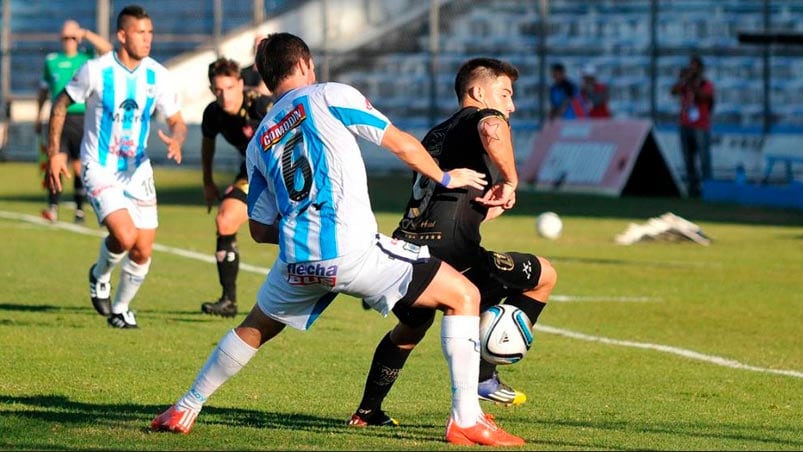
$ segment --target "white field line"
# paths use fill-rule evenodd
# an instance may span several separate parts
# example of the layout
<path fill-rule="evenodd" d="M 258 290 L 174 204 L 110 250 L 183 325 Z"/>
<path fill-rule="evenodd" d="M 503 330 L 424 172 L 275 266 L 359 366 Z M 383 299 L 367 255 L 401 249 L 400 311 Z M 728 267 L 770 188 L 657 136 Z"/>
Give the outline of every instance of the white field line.
<path fill-rule="evenodd" d="M 598 336 L 594 336 L 540 324 L 536 324 L 535 329 L 542 332 L 590 342 L 597 342 L 602 344 L 658 351 L 729 368 L 803 378 L 803 372 L 792 370 L 788 370 L 764 368 L 741 363 L 737 361 L 713 355 L 708 355 L 690 350 L 665 345 L 614 339 Z M 81 234 L 102 237 L 106 235 L 106 230 L 91 229 L 84 226 L 63 222 L 52 223 L 40 217 L 36 216 L 0 210 L 0 218 L 16 220 L 53 227 Z M 158 244 L 154 244 L 155 250 L 210 263 L 215 263 L 215 256 Z M 559 299 L 563 301 L 601 301 L 606 300 L 613 301 L 648 302 L 653 300 L 643 297 L 574 297 L 566 295 L 553 295 L 551 299 Z M 264 275 L 270 272 L 268 268 L 254 266 L 241 263 L 240 268 L 247 271 Z"/>
<path fill-rule="evenodd" d="M 656 344 L 622 340 L 593 336 L 567 330 L 536 324 L 535 329 L 541 331 L 566 337 L 581 340 L 619 346 L 653 350 L 678 355 L 687 358 L 706 362 L 725 367 L 796 377 L 797 378 L 803 378 L 803 372 L 791 370 L 770 369 L 753 366 L 741 363 L 737 361 L 712 355 L 708 355 L 693 351 L 671 346 Z"/>

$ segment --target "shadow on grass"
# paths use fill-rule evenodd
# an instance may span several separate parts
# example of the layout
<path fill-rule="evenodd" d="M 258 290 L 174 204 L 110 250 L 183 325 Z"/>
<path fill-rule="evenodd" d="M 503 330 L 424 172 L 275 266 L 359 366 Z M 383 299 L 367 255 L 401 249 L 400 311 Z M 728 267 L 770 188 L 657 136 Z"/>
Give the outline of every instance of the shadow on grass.
<path fill-rule="evenodd" d="M 61 395 L 42 395 L 14 396 L 0 394 L 0 412 L 10 422 L 13 417 L 23 423 L 27 420 L 54 424 L 72 424 L 72 428 L 89 425 L 117 432 L 117 436 L 121 436 L 120 429 L 129 429 L 139 432 L 150 433 L 150 422 L 158 414 L 166 409 L 167 405 L 132 404 L 128 403 L 105 404 L 75 401 Z M 228 428 L 248 428 L 304 431 L 328 435 L 363 436 L 410 441 L 443 443 L 442 431 L 445 425 L 428 423 L 404 424 L 398 428 L 355 428 L 346 426 L 344 419 L 296 413 L 261 411 L 247 409 L 206 406 L 195 428 L 212 425 Z M 617 432 L 652 433 L 680 437 L 700 438 L 711 441 L 713 445 L 720 441 L 750 442 L 770 448 L 803 448 L 803 441 L 789 440 L 780 437 L 793 437 L 798 431 L 792 428 L 762 426 L 761 430 L 756 430 L 754 425 L 689 423 L 639 423 L 616 421 L 539 421 L 543 429 L 566 428 L 608 430 Z M 597 447 L 610 450 L 613 445 L 609 442 L 594 445 L 587 442 L 572 442 L 537 439 L 528 439 L 529 443 L 547 447 L 585 449 Z M 629 449 L 613 447 L 617 450 Z M 631 450 L 644 450 L 639 447 Z"/>
<path fill-rule="evenodd" d="M 96 428 L 106 428 L 115 432 L 127 428 L 140 432 L 157 434 L 150 429 L 150 423 L 155 416 L 167 409 L 169 405 L 130 404 L 131 403 L 105 404 L 75 401 L 61 395 L 47 395 L 13 396 L 0 394 L 0 412 L 6 419 L 17 418 L 24 423 L 25 420 L 56 424 L 70 424 L 74 427 L 90 425 Z M 298 430 L 329 435 L 336 434 L 366 436 L 414 441 L 442 441 L 441 425 L 426 424 L 406 425 L 404 429 L 379 428 L 364 429 L 345 426 L 345 419 L 318 416 L 300 413 L 274 412 L 235 408 L 221 408 L 207 405 L 199 417 L 195 428 L 212 425 L 228 428 L 251 428 L 285 430 Z"/>
<path fill-rule="evenodd" d="M 567 421 L 543 421 L 544 427 L 553 426 L 575 428 L 583 430 L 590 429 L 600 429 L 621 432 L 631 432 L 640 434 L 649 433 L 672 435 L 677 437 L 702 438 L 710 441 L 711 445 L 718 444 L 716 440 L 734 441 L 740 443 L 752 442 L 763 445 L 769 450 L 789 449 L 798 450 L 803 449 L 803 441 L 783 438 L 799 437 L 799 428 L 787 427 L 775 427 L 763 425 L 758 430 L 755 424 L 741 424 L 729 423 L 715 424 L 699 422 L 657 423 L 652 424 L 617 421 L 601 422 Z M 677 443 L 682 443 L 679 439 Z M 606 448 L 610 447 L 609 443 Z"/>

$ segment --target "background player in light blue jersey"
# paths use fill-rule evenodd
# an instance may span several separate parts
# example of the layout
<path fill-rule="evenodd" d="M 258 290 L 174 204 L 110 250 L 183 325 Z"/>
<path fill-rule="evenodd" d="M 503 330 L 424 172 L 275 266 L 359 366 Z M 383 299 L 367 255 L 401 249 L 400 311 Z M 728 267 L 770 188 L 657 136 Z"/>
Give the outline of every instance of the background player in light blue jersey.
<path fill-rule="evenodd" d="M 248 210 L 251 235 L 259 243 L 279 243 L 279 255 L 258 293 L 257 302 L 245 320 L 221 339 L 186 394 L 151 422 L 151 429 L 188 433 L 207 399 L 224 383 L 246 365 L 261 345 L 276 336 L 287 325 L 300 330 L 308 329 L 339 292 L 363 299 L 374 309 L 385 315 L 402 305 L 443 310 L 441 341 L 451 378 L 452 404 L 444 438 L 454 444 L 523 445 L 525 440 L 501 430 L 481 409 L 477 396 L 479 356 L 479 291 L 463 275 L 441 260 L 429 256 L 428 249 L 380 235 L 367 191 L 367 178 L 356 135 L 388 149 L 411 168 L 449 188 L 466 187 L 481 189 L 487 184 L 482 174 L 461 167 L 444 173 L 415 137 L 397 128 L 352 86 L 336 83 L 316 83 L 313 59 L 305 42 L 288 32 L 269 35 L 259 46 L 256 61 L 261 77 L 277 98 L 245 152 L 249 179 Z"/>
<path fill-rule="evenodd" d="M 91 204 L 100 223 L 106 226 L 110 234 L 101 241 L 99 257 L 89 270 L 90 298 L 97 312 L 106 317 L 108 325 L 118 328 L 137 328 L 137 323 L 129 305 L 148 273 L 158 220 L 156 195 L 151 164 L 146 149 L 152 115 L 157 108 L 166 119 L 172 135 L 158 131 L 159 138 L 167 145 L 167 157 L 181 163 L 181 147 L 188 131 L 180 112 L 176 93 L 170 85 L 167 70 L 149 56 L 153 34 L 152 20 L 141 6 L 131 5 L 124 8 L 117 17 L 118 49 L 86 63 L 53 103 L 50 119 L 47 178 L 48 185 L 53 192 L 62 191 L 61 176 L 70 177 L 66 163 L 66 155 L 59 152 L 60 140 L 68 106 L 76 102 L 86 102 L 84 132 L 81 146 L 82 178 Z M 119 285 L 112 305 L 110 280 L 113 268 L 121 263 Z"/>

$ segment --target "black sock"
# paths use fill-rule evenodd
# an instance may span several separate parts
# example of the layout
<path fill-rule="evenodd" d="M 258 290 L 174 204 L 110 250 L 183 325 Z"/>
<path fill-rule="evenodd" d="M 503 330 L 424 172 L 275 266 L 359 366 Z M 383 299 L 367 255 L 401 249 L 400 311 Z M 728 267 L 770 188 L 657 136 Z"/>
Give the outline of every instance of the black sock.
<path fill-rule="evenodd" d="M 517 294 L 508 297 L 505 302 L 505 304 L 511 305 L 516 307 L 523 311 L 528 317 L 532 325 L 535 325 L 540 314 L 546 305 L 547 304 L 522 294 Z"/>
<path fill-rule="evenodd" d="M 83 210 L 83 206 L 86 194 L 81 177 L 76 175 L 74 178 L 74 199 L 76 206 L 76 210 Z"/>
<path fill-rule="evenodd" d="M 236 234 L 217 237 L 217 249 L 216 254 L 219 277 L 219 281 L 223 290 L 222 296 L 236 303 L 236 282 L 239 266 L 239 253 L 236 241 Z"/>
<path fill-rule="evenodd" d="M 48 201 L 49 207 L 58 207 L 58 206 L 60 202 L 60 192 L 54 193 L 50 192 L 48 195 Z"/>
<path fill-rule="evenodd" d="M 359 407 L 358 413 L 368 415 L 380 409 L 383 401 L 392 387 L 412 350 L 401 349 L 392 342 L 388 332 L 376 348 L 370 370 L 367 378 L 362 400 Z"/>
<path fill-rule="evenodd" d="M 479 377 L 478 381 L 481 382 L 489 379 L 493 377 L 496 370 L 496 365 L 488 362 L 483 359 L 480 359 L 479 373 Z"/>

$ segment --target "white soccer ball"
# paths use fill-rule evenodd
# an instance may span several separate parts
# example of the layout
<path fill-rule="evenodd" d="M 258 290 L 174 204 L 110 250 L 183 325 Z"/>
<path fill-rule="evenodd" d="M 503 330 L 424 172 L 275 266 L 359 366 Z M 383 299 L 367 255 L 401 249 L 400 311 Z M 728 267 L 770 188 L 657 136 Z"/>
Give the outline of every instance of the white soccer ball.
<path fill-rule="evenodd" d="M 561 236 L 563 225 L 561 218 L 554 212 L 544 212 L 537 217 L 536 226 L 537 233 L 542 237 L 552 240 L 556 239 Z"/>
<path fill-rule="evenodd" d="M 528 352 L 533 342 L 532 325 L 526 314 L 516 307 L 511 305 L 502 304 L 492 306 L 481 314 L 480 323 L 480 350 L 482 358 L 491 363 L 499 365 L 513 364 L 521 360 Z"/>

